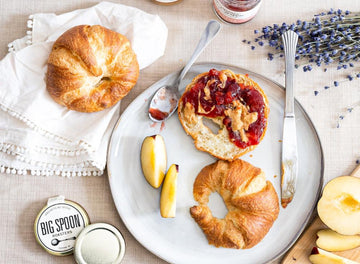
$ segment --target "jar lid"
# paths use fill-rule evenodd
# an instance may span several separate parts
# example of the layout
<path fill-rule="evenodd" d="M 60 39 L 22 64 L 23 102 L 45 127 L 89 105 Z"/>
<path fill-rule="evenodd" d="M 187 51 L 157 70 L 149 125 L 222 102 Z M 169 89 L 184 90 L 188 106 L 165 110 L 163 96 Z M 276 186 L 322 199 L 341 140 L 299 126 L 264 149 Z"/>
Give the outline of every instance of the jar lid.
<path fill-rule="evenodd" d="M 152 0 L 156 3 L 162 5 L 169 5 L 177 3 L 183 0 Z"/>
<path fill-rule="evenodd" d="M 60 195 L 55 197 L 49 198 L 47 204 L 40 212 L 36 218 L 34 225 L 34 230 L 37 241 L 48 253 L 59 256 L 65 256 L 73 253 L 75 240 L 81 231 L 90 223 L 88 214 L 86 212 L 79 204 L 65 199 L 65 197 Z"/>
<path fill-rule="evenodd" d="M 123 237 L 121 233 L 113 226 L 109 224 L 103 223 L 96 223 L 88 226 L 82 230 L 80 234 L 77 238 L 75 244 L 75 248 L 74 253 L 76 262 L 79 264 L 101 264 L 106 263 L 117 264 L 121 262 L 124 256 L 125 252 L 125 242 Z"/>

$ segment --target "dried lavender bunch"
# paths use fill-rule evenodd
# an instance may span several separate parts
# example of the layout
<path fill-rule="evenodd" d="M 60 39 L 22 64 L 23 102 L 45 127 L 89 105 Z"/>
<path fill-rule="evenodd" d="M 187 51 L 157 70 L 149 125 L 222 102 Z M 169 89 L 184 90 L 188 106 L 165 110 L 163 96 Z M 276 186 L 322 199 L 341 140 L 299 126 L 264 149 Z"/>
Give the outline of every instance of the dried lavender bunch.
<path fill-rule="evenodd" d="M 273 53 L 268 53 L 268 59 L 271 60 L 277 55 L 283 57 L 283 46 L 281 36 L 286 30 L 291 29 L 299 35 L 299 39 L 295 58 L 297 63 L 294 67 L 302 66 L 304 72 L 311 71 L 314 65 L 321 66 L 337 63 L 337 70 L 346 69 L 354 67 L 354 62 L 358 61 L 360 57 L 360 14 L 356 14 L 349 11 L 335 10 L 331 9 L 327 12 L 323 12 L 314 16 L 311 22 L 298 20 L 290 25 L 283 23 L 282 25 L 264 26 L 261 31 L 255 29 L 254 33 L 257 35 L 255 41 L 260 46 L 264 46 L 265 42 L 276 51 Z M 354 75 L 350 74 L 346 76 L 346 81 L 351 81 L 355 78 L 360 78 L 360 72 Z M 334 80 L 333 86 L 338 86 L 339 82 Z M 256 49 L 253 44 L 250 49 Z M 331 86 L 326 86 L 323 88 L 327 89 Z M 316 96 L 319 91 L 314 91 Z M 250 45 L 249 41 L 243 40 Z M 328 70 L 325 67 L 324 71 Z"/>

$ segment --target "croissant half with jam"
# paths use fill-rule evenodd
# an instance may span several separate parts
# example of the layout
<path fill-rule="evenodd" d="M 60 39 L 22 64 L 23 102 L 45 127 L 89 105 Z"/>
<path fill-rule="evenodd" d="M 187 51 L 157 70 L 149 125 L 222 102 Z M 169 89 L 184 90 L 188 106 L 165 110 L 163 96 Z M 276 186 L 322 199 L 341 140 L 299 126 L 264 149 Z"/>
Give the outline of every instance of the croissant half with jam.
<path fill-rule="evenodd" d="M 268 101 L 266 95 L 256 82 L 255 82 L 246 75 L 236 74 L 229 70 L 219 70 L 211 69 L 210 71 L 197 75 L 187 87 L 178 104 L 178 115 L 181 123 L 184 129 L 194 140 L 195 145 L 197 149 L 207 152 L 220 159 L 227 160 L 234 160 L 255 148 L 264 137 L 267 126 L 267 122 L 269 111 Z M 215 123 L 219 128 L 218 132 L 214 133 L 208 126 L 204 124 L 204 119 L 208 119 Z"/>

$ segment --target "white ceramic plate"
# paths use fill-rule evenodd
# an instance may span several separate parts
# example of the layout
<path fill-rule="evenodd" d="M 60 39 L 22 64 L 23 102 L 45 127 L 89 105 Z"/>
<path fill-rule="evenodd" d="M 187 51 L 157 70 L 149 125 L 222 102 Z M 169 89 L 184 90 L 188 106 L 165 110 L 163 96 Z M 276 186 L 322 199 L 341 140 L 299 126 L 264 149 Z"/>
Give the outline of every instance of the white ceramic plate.
<path fill-rule="evenodd" d="M 177 73 L 173 73 L 151 86 L 134 100 L 127 108 L 122 115 L 113 131 L 109 149 L 107 166 L 112 195 L 119 214 L 127 228 L 140 243 L 154 254 L 171 263 L 266 263 L 277 258 L 287 250 L 301 233 L 309 219 L 315 205 L 322 186 L 323 168 L 323 158 L 321 145 L 317 134 L 311 121 L 298 102 L 295 107 L 296 112 L 299 159 L 299 170 L 296 193 L 293 200 L 285 210 L 281 208 L 279 216 L 270 231 L 260 243 L 251 249 L 242 250 L 219 248 L 209 245 L 207 240 L 202 231 L 191 217 L 188 209 L 196 203 L 192 196 L 193 183 L 199 171 L 205 166 L 215 161 L 213 157 L 195 148 L 191 137 L 186 135 L 180 123 L 176 114 L 166 121 L 163 127 L 157 123 L 153 123 L 148 117 L 148 110 L 149 99 L 159 87 L 166 83 L 172 83 Z M 255 150 L 241 158 L 264 170 L 268 179 L 272 182 L 278 194 L 280 194 L 280 159 L 283 117 L 284 93 L 284 88 L 261 75 L 233 66 L 211 63 L 204 63 L 193 66 L 181 84 L 182 89 L 195 76 L 212 68 L 221 69 L 230 69 L 237 73 L 246 73 L 260 85 L 268 96 L 270 107 L 270 112 L 267 132 L 263 140 Z M 180 169 L 178 180 L 177 205 L 176 217 L 172 219 L 165 219 L 160 216 L 159 207 L 160 189 L 155 189 L 149 185 L 142 174 L 140 160 L 140 149 L 144 137 L 159 133 L 164 137 L 167 149 L 168 159 L 168 167 L 173 163 L 178 164 Z M 222 217 L 226 214 L 226 210 L 221 199 L 217 194 L 212 194 L 209 205 L 215 216 Z"/>

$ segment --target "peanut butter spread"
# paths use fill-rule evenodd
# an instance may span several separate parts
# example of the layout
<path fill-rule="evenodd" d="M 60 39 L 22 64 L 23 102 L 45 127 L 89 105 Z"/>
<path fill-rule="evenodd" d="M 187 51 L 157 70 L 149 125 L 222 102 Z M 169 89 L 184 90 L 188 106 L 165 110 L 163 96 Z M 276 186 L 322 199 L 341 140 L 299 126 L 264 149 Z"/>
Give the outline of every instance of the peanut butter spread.
<path fill-rule="evenodd" d="M 226 82 L 228 78 L 226 74 L 227 73 L 221 72 L 220 71 L 219 78 L 219 79 L 221 83 L 219 86 L 219 87 L 224 88 L 225 88 L 226 84 Z"/>
<path fill-rule="evenodd" d="M 233 131 L 239 131 L 242 141 L 247 142 L 248 138 L 246 135 L 245 131 L 249 129 L 249 126 L 257 120 L 258 114 L 257 112 L 250 113 L 247 107 L 238 100 L 237 100 L 232 103 L 233 107 L 228 109 L 224 111 L 225 115 L 231 119 L 231 126 Z M 186 103 L 184 110 L 184 117 L 189 124 L 193 124 L 197 122 L 196 114 L 195 113 L 194 108 L 190 103 Z M 202 107 L 199 102 L 199 107 L 198 111 L 206 113 L 206 112 Z M 220 122 L 214 122 L 218 124 Z"/>
<path fill-rule="evenodd" d="M 204 89 L 204 93 L 205 93 L 204 99 L 208 101 L 209 100 L 211 100 L 210 90 L 209 87 L 209 83 L 211 82 L 208 82 L 205 87 Z"/>
<path fill-rule="evenodd" d="M 212 69 L 207 72 L 201 74 L 194 78 L 192 82 L 187 86 L 179 104 L 179 116 L 183 125 L 188 129 L 198 130 L 205 127 L 206 133 L 216 134 L 227 139 L 239 148 L 244 149 L 251 146 L 257 145 L 261 140 L 266 129 L 267 121 L 268 109 L 266 97 L 260 87 L 246 75 L 236 74 L 229 70 L 220 70 Z M 208 121 L 212 121 L 216 126 L 214 126 Z"/>
<path fill-rule="evenodd" d="M 224 112 L 226 116 L 228 116 L 231 120 L 232 131 L 237 131 L 240 133 L 241 139 L 242 141 L 247 142 L 248 140 L 245 131 L 249 129 L 250 124 L 254 123 L 257 119 L 258 112 L 254 112 L 250 113 L 247 107 L 238 100 L 234 101 L 233 102 L 233 108 L 228 109 Z"/>
<path fill-rule="evenodd" d="M 196 123 L 196 117 L 195 113 L 194 108 L 191 103 L 187 102 L 185 105 L 184 112 L 184 117 L 187 123 L 192 124 Z"/>

